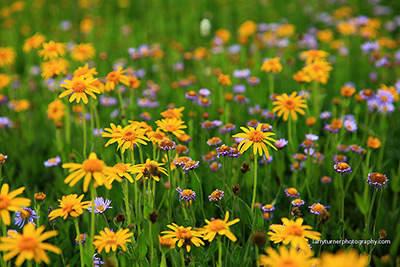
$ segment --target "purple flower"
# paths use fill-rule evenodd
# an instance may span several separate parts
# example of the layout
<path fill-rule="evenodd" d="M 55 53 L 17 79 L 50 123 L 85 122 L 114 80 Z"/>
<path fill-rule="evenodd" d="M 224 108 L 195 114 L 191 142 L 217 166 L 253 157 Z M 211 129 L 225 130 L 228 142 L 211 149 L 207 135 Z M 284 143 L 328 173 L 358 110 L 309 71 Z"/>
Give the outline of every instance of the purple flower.
<path fill-rule="evenodd" d="M 80 244 L 84 244 L 86 241 L 86 234 L 84 233 L 82 234 L 80 234 L 80 238 L 81 240 Z M 75 240 L 75 242 L 79 247 L 79 237 L 77 236 Z"/>
<path fill-rule="evenodd" d="M 212 194 L 208 196 L 210 202 L 211 201 L 220 201 L 224 196 L 224 191 L 216 189 L 217 190 L 215 190 L 211 193 Z"/>
<path fill-rule="evenodd" d="M 319 215 L 320 213 L 321 212 L 327 208 L 329 208 L 329 206 L 325 206 L 320 203 L 315 203 L 311 206 L 309 206 L 310 210 L 310 212 L 314 214 Z"/>
<path fill-rule="evenodd" d="M 92 258 L 93 266 L 94 267 L 99 267 L 104 264 L 104 263 L 100 257 L 97 257 L 97 255 L 99 254 L 95 253 Z"/>
<path fill-rule="evenodd" d="M 212 172 L 216 172 L 221 168 L 222 164 L 217 162 L 213 162 L 212 164 L 211 162 L 210 169 Z"/>
<path fill-rule="evenodd" d="M 270 204 L 267 204 L 261 207 L 261 208 L 263 212 L 271 212 L 275 210 L 275 207 L 274 206 Z"/>
<path fill-rule="evenodd" d="M 16 211 L 15 214 L 16 215 L 14 220 L 16 226 L 19 226 L 20 230 L 24 225 L 26 223 L 32 223 L 36 226 L 35 222 L 34 224 L 34 219 L 38 219 L 39 217 L 35 211 L 29 208 L 24 207 L 21 211 Z"/>
<path fill-rule="evenodd" d="M 219 158 L 221 156 L 231 156 L 234 151 L 234 149 L 224 144 L 216 149 L 217 153 L 217 157 Z"/>
<path fill-rule="evenodd" d="M 233 76 L 240 79 L 245 79 L 249 77 L 250 75 L 250 70 L 248 69 L 244 69 L 240 70 L 236 70 L 233 72 Z"/>
<path fill-rule="evenodd" d="M 204 88 L 199 90 L 199 94 L 203 96 L 204 97 L 206 97 L 210 95 L 211 93 L 209 89 Z"/>
<path fill-rule="evenodd" d="M 12 125 L 12 122 L 6 117 L 0 117 L 0 128 L 4 129 L 4 128 L 8 127 L 9 129 Z"/>
<path fill-rule="evenodd" d="M 375 41 L 375 42 L 368 41 L 364 43 L 361 46 L 361 48 L 364 53 L 368 53 L 374 51 L 379 51 L 380 47 L 378 42 Z"/>
<path fill-rule="evenodd" d="M 96 197 L 94 200 L 94 212 L 97 213 L 101 213 L 105 212 L 108 208 L 113 208 L 109 205 L 111 204 L 111 200 L 107 199 L 104 200 L 103 197 Z M 92 212 L 92 204 L 88 209 L 89 212 Z"/>
<path fill-rule="evenodd" d="M 375 186 L 376 189 L 383 188 L 381 187 L 385 188 L 387 183 L 389 180 L 385 174 L 378 173 L 374 172 L 376 173 L 370 173 L 367 180 L 368 184 L 372 186 Z"/>
<path fill-rule="evenodd" d="M 316 135 L 312 134 L 306 134 L 305 136 L 307 140 L 314 141 L 318 140 L 320 138 Z"/>
<path fill-rule="evenodd" d="M 260 81 L 260 78 L 256 77 L 249 77 L 247 80 L 248 84 L 249 84 L 253 86 L 258 85 Z"/>
<path fill-rule="evenodd" d="M 345 120 L 344 122 L 344 126 L 346 130 L 350 132 L 354 132 L 358 129 L 357 126 L 356 122 L 351 120 Z"/>
<path fill-rule="evenodd" d="M 351 167 L 345 162 L 338 162 L 334 165 L 334 170 L 335 168 L 336 172 L 341 173 L 345 173 L 352 172 Z"/>
<path fill-rule="evenodd" d="M 183 167 L 182 165 L 182 168 L 184 172 L 185 173 L 186 173 L 191 170 L 195 169 L 199 167 L 199 161 L 195 161 L 191 160 L 189 161 L 187 161 Z"/>
<path fill-rule="evenodd" d="M 48 159 L 48 160 L 44 162 L 44 166 L 47 167 L 51 167 L 59 165 L 61 161 L 61 158 L 58 156 L 56 156 L 56 157 Z"/>
<path fill-rule="evenodd" d="M 234 85 L 232 89 L 233 89 L 233 92 L 238 94 L 242 94 L 246 92 L 246 88 L 245 85 L 241 84 L 237 84 L 239 85 Z"/>
<path fill-rule="evenodd" d="M 288 143 L 288 141 L 286 139 L 282 138 L 277 140 L 276 139 L 275 146 L 279 149 L 283 149 Z"/>
<path fill-rule="evenodd" d="M 302 171 L 303 166 L 303 162 L 301 162 L 295 161 L 294 163 L 290 165 L 290 167 L 291 171 L 295 172 Z"/>
<path fill-rule="evenodd" d="M 305 204 L 305 201 L 299 198 L 297 199 L 295 199 L 290 203 L 294 206 L 299 207 Z"/>
<path fill-rule="evenodd" d="M 94 128 L 92 133 L 94 134 L 92 135 L 99 136 L 102 134 L 103 130 L 103 128 Z"/>
<path fill-rule="evenodd" d="M 326 120 L 330 118 L 332 116 L 332 112 L 326 111 L 325 111 L 321 113 L 319 117 L 320 117 L 320 119 Z"/>
<path fill-rule="evenodd" d="M 195 200 L 196 194 L 193 190 L 189 189 L 182 190 L 179 186 L 177 189 L 176 187 L 176 191 L 179 192 L 179 198 L 180 202 L 182 200 L 188 201 L 187 202 L 191 200 Z"/>

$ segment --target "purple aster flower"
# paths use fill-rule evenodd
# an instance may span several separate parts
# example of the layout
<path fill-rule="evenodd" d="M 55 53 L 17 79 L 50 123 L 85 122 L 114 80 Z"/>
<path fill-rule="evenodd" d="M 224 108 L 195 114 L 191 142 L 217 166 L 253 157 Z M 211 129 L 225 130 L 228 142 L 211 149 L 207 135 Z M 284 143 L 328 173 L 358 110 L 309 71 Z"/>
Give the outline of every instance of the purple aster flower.
<path fill-rule="evenodd" d="M 345 173 L 352 172 L 351 167 L 345 162 L 337 162 L 334 166 L 335 171 L 339 173 Z"/>
<path fill-rule="evenodd" d="M 56 157 L 48 159 L 48 160 L 44 162 L 44 166 L 47 167 L 51 167 L 59 165 L 61 161 L 61 158 L 58 156 L 56 156 Z"/>
<path fill-rule="evenodd" d="M 246 88 L 244 84 L 237 84 L 239 85 L 234 85 L 232 88 L 234 93 L 240 94 L 244 94 L 246 92 Z"/>
<path fill-rule="evenodd" d="M 231 133 L 231 132 L 236 130 L 236 126 L 233 124 L 229 123 L 225 125 L 221 128 L 220 128 L 219 132 L 220 134 L 224 134 Z"/>
<path fill-rule="evenodd" d="M 305 204 L 305 201 L 299 198 L 295 199 L 290 203 L 294 206 L 299 207 Z"/>
<path fill-rule="evenodd" d="M 240 79 L 245 79 L 249 77 L 250 75 L 250 70 L 248 69 L 244 69 L 240 70 L 236 70 L 233 72 L 233 76 Z"/>
<path fill-rule="evenodd" d="M 356 122 L 351 120 L 345 120 L 344 122 L 344 126 L 346 130 L 350 132 L 354 132 L 358 129 L 357 126 Z"/>
<path fill-rule="evenodd" d="M 6 127 L 10 128 L 12 126 L 12 122 L 6 117 L 0 117 L 0 128 L 5 129 Z"/>
<path fill-rule="evenodd" d="M 339 128 L 336 127 L 330 124 L 325 124 L 324 129 L 325 130 L 326 130 L 333 133 L 337 133 L 339 132 Z"/>
<path fill-rule="evenodd" d="M 377 93 L 376 97 L 379 102 L 379 104 L 384 104 L 393 103 L 394 99 L 394 97 L 390 91 L 385 91 L 381 89 L 379 89 Z"/>
<path fill-rule="evenodd" d="M 319 117 L 320 117 L 320 119 L 326 120 L 330 118 L 331 118 L 332 114 L 332 112 L 326 111 L 325 111 L 321 113 Z"/>
<path fill-rule="evenodd" d="M 216 172 L 221 168 L 222 164 L 217 162 L 214 162 L 210 164 L 210 169 L 212 172 Z"/>
<path fill-rule="evenodd" d="M 247 80 L 248 84 L 254 86 L 259 84 L 260 80 L 260 78 L 256 77 L 249 77 Z"/>
<path fill-rule="evenodd" d="M 287 197 L 292 198 L 294 198 L 300 195 L 297 189 L 296 189 L 292 187 L 290 188 L 285 189 L 285 193 Z"/>
<path fill-rule="evenodd" d="M 216 125 L 211 121 L 207 120 L 202 123 L 201 124 L 203 129 L 211 130 L 216 128 Z"/>
<path fill-rule="evenodd" d="M 8 99 L 9 98 L 5 95 L 0 95 L 0 105 L 7 103 Z"/>
<path fill-rule="evenodd" d="M 367 105 L 370 112 L 371 110 L 371 112 L 378 108 L 379 104 L 380 104 L 377 98 L 375 97 L 372 98 L 368 100 L 367 101 Z"/>
<path fill-rule="evenodd" d="M 204 98 L 199 98 L 197 102 L 198 105 L 204 107 L 209 107 L 212 103 L 212 101 L 208 98 L 202 97 Z"/>
<path fill-rule="evenodd" d="M 369 41 L 366 42 L 361 45 L 362 52 L 363 51 L 365 53 L 369 53 L 373 51 L 379 51 L 380 47 L 378 42 L 374 41 L 375 42 Z"/>
<path fill-rule="evenodd" d="M 279 149 L 283 149 L 288 143 L 288 141 L 286 139 L 282 138 L 277 140 L 276 139 L 275 146 Z"/>
<path fill-rule="evenodd" d="M 92 258 L 93 266 L 94 267 L 99 267 L 104 264 L 104 263 L 100 257 L 97 257 L 97 255 L 99 254 L 95 253 Z"/>
<path fill-rule="evenodd" d="M 351 144 L 353 145 L 349 145 L 349 149 L 352 151 L 357 153 L 360 154 L 363 152 L 363 148 L 362 147 L 355 144 Z"/>
<path fill-rule="evenodd" d="M 173 65 L 174 70 L 179 71 L 183 71 L 184 69 L 184 63 L 182 62 L 178 62 Z"/>
<path fill-rule="evenodd" d="M 103 128 L 94 128 L 92 132 L 94 136 L 102 136 L 100 135 L 104 132 Z"/>
<path fill-rule="evenodd" d="M 338 143 L 337 148 L 339 152 L 343 152 L 344 153 L 349 151 L 349 146 L 341 144 L 339 144 Z"/>
<path fill-rule="evenodd" d="M 194 91 L 190 91 L 185 93 L 185 98 L 191 100 L 196 100 L 198 97 L 197 93 Z"/>
<path fill-rule="evenodd" d="M 179 192 L 179 200 L 185 200 L 187 202 L 191 200 L 195 200 L 196 194 L 193 190 L 189 189 L 182 190 L 179 186 L 177 189 L 176 187 L 176 191 Z"/>
<path fill-rule="evenodd" d="M 191 170 L 195 169 L 199 167 L 199 161 L 195 161 L 191 160 L 189 161 L 187 161 L 183 167 L 182 165 L 182 168 L 184 172 L 185 173 L 186 173 Z"/>
<path fill-rule="evenodd" d="M 105 199 L 102 197 L 96 197 L 94 200 L 94 204 L 95 208 L 94 212 L 97 213 L 101 213 L 105 212 L 108 208 L 113 208 L 109 205 L 111 204 L 111 200 L 107 199 L 103 200 Z M 88 209 L 89 212 L 92 212 L 92 204 Z"/>
<path fill-rule="evenodd" d="M 204 88 L 199 90 L 199 94 L 204 97 L 208 97 L 211 93 L 209 89 Z"/>
<path fill-rule="evenodd" d="M 307 140 L 314 141 L 318 140 L 320 138 L 316 135 L 312 134 L 306 134 L 305 136 Z"/>
<path fill-rule="evenodd" d="M 375 95 L 375 93 L 370 89 L 364 89 L 360 91 L 359 94 L 364 100 L 368 100 L 374 97 Z"/>
<path fill-rule="evenodd" d="M 303 162 L 301 162 L 295 161 L 294 163 L 290 165 L 290 167 L 291 171 L 295 172 L 302 171 L 303 166 Z"/>
<path fill-rule="evenodd" d="M 328 176 L 323 176 L 321 179 L 321 183 L 326 184 L 331 183 L 332 182 L 332 178 Z"/>
<path fill-rule="evenodd" d="M 272 162 L 273 160 L 273 156 L 270 155 L 268 159 L 267 160 L 266 155 L 263 155 L 262 159 L 259 161 L 259 163 L 264 165 L 265 164 L 267 163 L 268 164 Z"/>
<path fill-rule="evenodd" d="M 257 128 L 257 127 L 260 123 L 260 122 L 254 119 L 253 119 L 249 121 L 248 120 L 247 126 L 255 128 Z"/>
<path fill-rule="evenodd" d="M 315 203 L 311 206 L 309 206 L 310 210 L 310 212 L 316 215 L 319 215 L 320 213 L 321 212 L 327 208 L 329 208 L 329 206 L 325 206 L 320 203 Z"/>
<path fill-rule="evenodd" d="M 235 54 L 239 52 L 240 52 L 241 48 L 241 46 L 237 44 L 235 45 L 229 46 L 228 50 L 230 54 Z"/>
<path fill-rule="evenodd" d="M 86 241 L 86 234 L 84 233 L 82 234 L 80 234 L 80 238 L 81 242 L 79 243 L 79 240 L 78 236 L 76 237 L 75 242 L 79 247 L 79 244 L 80 244 L 84 244 Z"/>
<path fill-rule="evenodd" d="M 300 96 L 304 99 L 310 99 L 310 95 L 308 91 L 304 90 L 302 90 L 299 92 L 299 96 Z"/>
<path fill-rule="evenodd" d="M 217 156 L 218 158 L 222 156 L 231 156 L 234 151 L 234 149 L 224 144 L 223 145 L 219 147 L 216 149 L 217 153 Z"/>
<path fill-rule="evenodd" d="M 263 110 L 261 116 L 266 119 L 275 119 L 277 116 L 274 112 L 267 110 Z"/>
<path fill-rule="evenodd" d="M 173 141 L 169 140 L 165 140 L 161 142 L 158 146 L 158 148 L 165 151 L 168 150 L 174 150 L 176 147 L 176 143 Z"/>
<path fill-rule="evenodd" d="M 34 219 L 38 219 L 39 217 L 35 211 L 29 208 L 24 207 L 21 211 L 16 211 L 14 220 L 17 227 L 18 225 L 20 229 L 23 227 L 25 223 L 32 223 L 36 226 L 35 222 L 34 224 Z"/>
<path fill-rule="evenodd" d="M 304 148 L 304 153 L 307 155 L 314 155 L 315 151 L 315 149 L 311 148 L 306 148 L 305 150 Z"/>
<path fill-rule="evenodd" d="M 390 63 L 389 59 L 388 59 L 385 57 L 384 57 L 379 60 L 375 62 L 375 67 L 377 68 L 385 66 Z"/>
<path fill-rule="evenodd" d="M 346 162 L 347 160 L 347 156 L 343 155 L 333 155 L 332 158 L 333 162 Z"/>
<path fill-rule="evenodd" d="M 210 202 L 211 201 L 220 201 L 224 196 L 224 191 L 216 189 L 217 190 L 215 190 L 211 193 L 212 194 L 208 196 Z"/>
<path fill-rule="evenodd" d="M 378 109 L 379 113 L 384 114 L 389 114 L 393 112 L 394 112 L 395 108 L 395 107 L 392 103 L 388 103 L 386 104 L 382 104 L 378 105 Z"/>
<path fill-rule="evenodd" d="M 248 111 L 250 115 L 253 115 L 261 113 L 262 111 L 260 107 L 261 106 L 257 104 L 253 106 L 251 106 L 249 107 Z"/>
<path fill-rule="evenodd" d="M 249 101 L 248 98 L 247 98 L 243 95 L 241 94 L 239 94 L 234 97 L 234 101 L 238 103 L 243 104 L 247 103 Z"/>
<path fill-rule="evenodd" d="M 274 206 L 270 204 L 267 204 L 263 206 L 262 205 L 261 210 L 264 212 L 271 212 L 275 210 L 275 207 Z"/>
<path fill-rule="evenodd" d="M 383 188 L 381 187 L 386 188 L 387 185 L 386 185 L 389 180 L 385 174 L 381 174 L 381 173 L 374 172 L 369 174 L 368 177 L 367 181 L 369 185 L 374 186 L 375 186 L 376 189 Z"/>

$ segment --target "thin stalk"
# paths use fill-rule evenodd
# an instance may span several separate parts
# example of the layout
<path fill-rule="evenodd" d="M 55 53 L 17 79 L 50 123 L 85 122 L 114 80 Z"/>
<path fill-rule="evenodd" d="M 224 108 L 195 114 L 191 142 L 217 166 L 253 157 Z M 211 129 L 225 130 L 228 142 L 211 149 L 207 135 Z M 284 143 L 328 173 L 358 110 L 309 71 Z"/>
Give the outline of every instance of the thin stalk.
<path fill-rule="evenodd" d="M 255 154 L 254 157 L 254 170 L 253 175 L 254 179 L 253 182 L 253 192 L 251 208 L 251 218 L 254 219 L 253 217 L 254 213 L 254 208 L 256 195 L 257 189 L 257 174 L 258 158 L 258 154 Z"/>
<path fill-rule="evenodd" d="M 216 266 L 222 267 L 222 247 L 221 236 L 219 236 L 217 237 L 218 247 L 218 265 Z"/>
<path fill-rule="evenodd" d="M 85 107 L 84 103 L 82 102 L 81 101 L 82 111 L 83 128 L 83 157 L 86 158 L 87 141 L 87 137 L 86 124 Z"/>
<path fill-rule="evenodd" d="M 365 226 L 364 233 L 364 239 L 366 239 L 368 235 L 369 231 L 369 226 L 371 218 L 371 216 L 375 200 L 377 192 L 378 189 L 375 188 L 373 192 L 372 198 L 369 209 Z M 366 244 L 365 250 L 367 250 L 367 246 Z"/>
<path fill-rule="evenodd" d="M 80 259 L 81 267 L 84 267 L 83 254 L 83 245 L 81 243 L 80 231 L 79 230 L 78 220 L 75 217 L 74 221 L 75 229 L 78 237 L 79 247 L 80 255 Z M 93 215 L 94 214 L 94 210 L 92 210 Z"/>
<path fill-rule="evenodd" d="M 194 175 L 197 180 L 199 184 L 200 190 L 200 199 L 201 207 L 203 207 L 204 207 L 203 198 L 203 193 L 202 184 L 195 171 L 193 170 L 192 170 Z M 204 210 L 203 208 L 201 209 L 202 211 L 203 219 L 207 218 L 205 216 Z"/>
<path fill-rule="evenodd" d="M 118 96 L 120 104 L 121 114 L 122 121 L 125 125 L 126 124 L 126 120 L 125 109 L 123 101 L 121 92 L 119 88 L 116 88 L 116 89 Z"/>
<path fill-rule="evenodd" d="M 91 217 L 90 222 L 90 242 L 90 246 L 92 246 L 94 237 L 95 229 L 95 205 L 94 200 L 96 196 L 96 190 L 93 185 L 92 183 L 90 187 L 91 196 L 92 206 L 91 204 L 92 211 L 90 217 Z"/>

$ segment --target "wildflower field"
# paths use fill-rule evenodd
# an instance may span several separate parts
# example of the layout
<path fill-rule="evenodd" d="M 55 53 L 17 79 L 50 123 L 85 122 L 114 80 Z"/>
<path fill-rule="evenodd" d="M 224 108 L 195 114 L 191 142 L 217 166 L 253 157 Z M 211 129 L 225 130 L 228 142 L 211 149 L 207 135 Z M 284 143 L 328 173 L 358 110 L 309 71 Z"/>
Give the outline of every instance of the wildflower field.
<path fill-rule="evenodd" d="M 0 1 L 0 266 L 267 266 L 292 267 L 315 266 L 327 267 L 400 266 L 400 111 L 400 2 L 386 0 L 250 0 L 244 1 L 112 0 L 27 0 L 25 1 Z"/>

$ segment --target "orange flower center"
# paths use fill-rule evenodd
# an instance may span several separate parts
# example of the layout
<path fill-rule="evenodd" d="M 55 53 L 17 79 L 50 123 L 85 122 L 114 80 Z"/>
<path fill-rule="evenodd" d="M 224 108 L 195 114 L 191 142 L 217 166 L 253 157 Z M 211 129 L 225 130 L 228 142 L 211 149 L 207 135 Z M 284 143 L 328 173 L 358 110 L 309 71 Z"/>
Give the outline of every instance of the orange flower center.
<path fill-rule="evenodd" d="M 186 189 L 181 192 L 181 193 L 183 196 L 190 197 L 193 195 L 193 191 L 189 189 Z"/>
<path fill-rule="evenodd" d="M 282 259 L 279 263 L 279 266 L 290 267 L 297 267 L 299 266 L 298 262 L 294 261 L 295 260 L 288 258 L 284 258 L 286 259 Z"/>
<path fill-rule="evenodd" d="M 381 96 L 381 100 L 385 102 L 388 100 L 387 96 Z"/>
<path fill-rule="evenodd" d="M 341 161 L 345 160 L 345 156 L 341 155 L 337 155 L 336 159 L 338 160 L 336 161 Z"/>
<path fill-rule="evenodd" d="M 365 94 L 364 95 L 368 96 L 372 96 L 373 95 L 373 91 L 368 89 L 366 91 L 365 89 L 363 93 Z"/>
<path fill-rule="evenodd" d="M 81 93 L 85 91 L 86 90 L 86 86 L 84 82 L 80 81 L 77 81 L 73 83 L 72 88 L 76 93 Z"/>
<path fill-rule="evenodd" d="M 185 164 L 189 161 L 189 157 L 180 157 L 176 159 L 176 162 L 179 164 Z M 208 155 L 207 153 L 206 157 Z"/>
<path fill-rule="evenodd" d="M 320 212 L 326 209 L 325 208 L 324 206 L 320 204 L 317 204 L 311 209 L 316 212 Z"/>
<path fill-rule="evenodd" d="M 27 210 L 23 209 L 21 211 L 21 218 L 25 220 L 30 218 L 31 216 L 31 212 Z"/>
<path fill-rule="evenodd" d="M 300 226 L 296 225 L 289 225 L 286 230 L 288 235 L 301 236 L 303 235 L 303 230 Z"/>
<path fill-rule="evenodd" d="M 2 195 L 0 195 L 0 210 L 6 209 L 9 205 L 10 204 L 10 200 L 9 200 L 8 196 Z"/>
<path fill-rule="evenodd" d="M 165 124 L 163 128 L 164 128 L 164 131 L 168 132 L 172 132 L 176 130 L 177 130 L 177 129 L 176 125 L 172 124 Z"/>
<path fill-rule="evenodd" d="M 286 108 L 290 110 L 294 109 L 296 106 L 296 105 L 295 101 L 291 99 L 286 99 L 288 100 L 284 101 L 284 103 L 283 103 Z"/>
<path fill-rule="evenodd" d="M 349 168 L 349 165 L 346 163 L 342 162 L 337 164 L 337 168 L 341 170 L 344 170 Z"/>
<path fill-rule="evenodd" d="M 210 222 L 208 226 L 211 231 L 216 232 L 217 232 L 226 228 L 226 224 L 225 221 L 224 221 L 220 219 L 215 219 Z"/>
<path fill-rule="evenodd" d="M 18 244 L 20 252 L 21 251 L 31 251 L 37 248 L 38 246 L 38 242 L 36 238 L 32 237 L 22 237 Z"/>
<path fill-rule="evenodd" d="M 185 228 L 182 228 L 181 230 L 180 228 L 176 234 L 176 237 L 179 239 L 190 240 L 192 237 L 191 231 Z"/>
<path fill-rule="evenodd" d="M 98 205 L 96 209 L 100 211 L 103 211 L 104 210 L 104 206 L 103 205 L 99 205 L 99 207 Z"/>
<path fill-rule="evenodd" d="M 381 184 L 385 183 L 387 179 L 383 174 L 379 173 L 374 173 L 370 175 L 370 180 L 374 183 L 376 182 Z"/>
<path fill-rule="evenodd" d="M 208 121 L 204 122 L 203 126 L 206 128 L 210 128 L 213 127 L 213 123 L 211 121 Z"/>
<path fill-rule="evenodd" d="M 112 239 L 108 239 L 105 243 L 107 244 L 105 245 L 110 245 L 110 246 L 114 245 L 118 245 L 117 244 L 116 240 Z"/>
<path fill-rule="evenodd" d="M 120 77 L 120 75 L 115 71 L 113 71 L 109 73 L 106 78 L 108 80 L 106 81 L 114 82 L 118 82 L 118 81 Z"/>
<path fill-rule="evenodd" d="M 132 141 L 136 139 L 137 135 L 133 130 L 130 130 L 126 131 L 123 135 L 123 139 L 126 141 Z"/>
<path fill-rule="evenodd" d="M 298 191 L 294 188 L 289 188 L 287 192 L 288 194 L 293 195 L 297 195 L 298 193 Z"/>
<path fill-rule="evenodd" d="M 127 170 L 127 168 L 125 164 L 121 163 L 118 163 L 112 167 L 119 171 L 124 172 L 128 171 Z"/>
<path fill-rule="evenodd" d="M 305 140 L 303 143 L 304 146 L 308 147 L 313 145 L 314 144 L 313 141 L 309 140 Z"/>
<path fill-rule="evenodd" d="M 83 162 L 83 167 L 84 171 L 89 172 L 94 172 L 101 171 L 103 167 L 103 161 L 96 159 L 88 159 Z"/>
<path fill-rule="evenodd" d="M 219 190 L 215 191 L 214 190 L 211 194 L 211 198 L 215 198 L 219 199 L 221 196 L 223 192 Z M 217 164 L 217 167 L 218 165 L 215 161 L 215 164 Z M 215 168 L 217 168 L 216 166 Z"/>
<path fill-rule="evenodd" d="M 263 133 L 261 131 L 255 130 L 251 132 L 249 136 L 249 139 L 254 142 L 262 142 L 264 138 Z"/>

